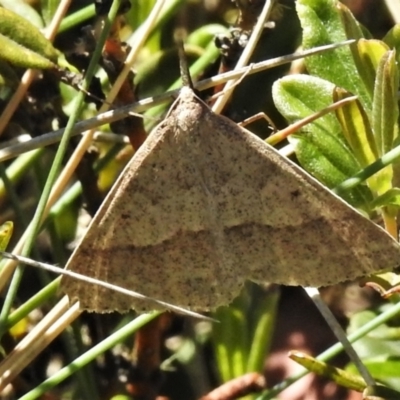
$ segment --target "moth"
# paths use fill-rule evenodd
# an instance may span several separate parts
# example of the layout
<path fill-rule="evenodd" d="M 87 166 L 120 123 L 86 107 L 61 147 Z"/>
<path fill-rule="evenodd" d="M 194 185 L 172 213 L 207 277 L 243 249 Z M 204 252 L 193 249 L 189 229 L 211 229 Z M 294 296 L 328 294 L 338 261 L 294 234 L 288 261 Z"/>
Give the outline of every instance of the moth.
<path fill-rule="evenodd" d="M 228 304 L 235 298 L 246 280 L 281 284 L 319 287 L 353 279 L 397 266 L 400 259 L 400 245 L 381 228 L 366 218 L 261 139 L 239 127 L 227 118 L 217 115 L 187 87 L 183 87 L 165 119 L 155 128 L 128 164 L 111 190 L 67 264 L 67 269 L 130 289 L 163 301 L 194 310 L 204 311 Z M 83 309 L 100 312 L 136 310 L 141 313 L 158 307 L 150 301 L 135 299 L 63 276 L 61 286 L 71 300 L 78 299 Z"/>

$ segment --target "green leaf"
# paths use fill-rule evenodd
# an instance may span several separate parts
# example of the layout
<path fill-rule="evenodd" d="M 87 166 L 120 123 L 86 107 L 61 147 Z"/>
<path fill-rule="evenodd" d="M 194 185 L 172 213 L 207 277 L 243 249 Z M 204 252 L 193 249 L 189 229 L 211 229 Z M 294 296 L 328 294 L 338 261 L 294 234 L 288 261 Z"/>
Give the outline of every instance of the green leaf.
<path fill-rule="evenodd" d="M 7 221 L 0 226 L 0 249 L 1 251 L 5 251 L 11 238 L 13 231 L 13 222 L 9 221 Z"/>
<path fill-rule="evenodd" d="M 271 343 L 273 338 L 273 334 L 276 322 L 276 316 L 278 308 L 278 303 L 280 296 L 280 290 L 275 286 L 271 286 L 265 294 L 264 290 L 257 298 L 260 300 L 256 302 L 254 308 L 252 305 L 252 313 L 254 324 L 254 332 L 250 348 L 247 364 L 246 372 L 262 372 L 264 369 L 265 359 L 265 355 L 269 353 Z"/>
<path fill-rule="evenodd" d="M 389 206 L 400 206 L 400 188 L 393 188 L 388 190 L 383 194 L 374 199 L 372 203 L 371 202 L 371 207 L 375 208 L 379 208 Z"/>
<path fill-rule="evenodd" d="M 298 351 L 290 351 L 289 357 L 304 367 L 308 370 L 317 374 L 318 375 L 323 376 L 337 383 L 337 384 L 356 391 L 361 391 L 365 389 L 366 385 L 363 379 L 356 373 L 349 373 L 349 372 L 327 364 L 303 353 Z"/>
<path fill-rule="evenodd" d="M 371 63 L 368 58 L 369 56 L 373 57 L 373 47 L 367 45 L 373 42 L 382 44 L 382 42 L 375 40 L 366 40 L 364 36 L 371 37 L 370 33 L 358 23 L 349 9 L 341 3 L 337 3 L 337 9 L 342 21 L 344 29 L 348 38 L 356 39 L 357 42 L 349 46 L 358 73 L 363 82 L 368 93 L 369 99 L 372 99 L 375 76 L 376 64 L 375 68 L 370 65 Z"/>
<path fill-rule="evenodd" d="M 384 359 L 383 358 L 371 359 L 364 359 L 363 362 L 366 367 L 373 377 L 381 383 L 383 383 L 391 387 L 391 390 L 399 390 L 400 386 L 400 380 L 398 372 L 400 367 L 400 358 L 396 357 L 388 357 Z M 350 363 L 345 369 L 351 373 L 355 373 L 355 367 Z M 400 397 L 389 397 L 389 399 L 397 399 Z"/>
<path fill-rule="evenodd" d="M 9 63 L 14 66 L 23 68 L 44 69 L 51 69 L 57 67 L 53 62 L 37 53 L 26 48 L 20 45 L 16 42 L 1 34 L 0 35 L 0 59 Z"/>
<path fill-rule="evenodd" d="M 221 307 L 216 310 L 214 317 L 220 322 L 214 326 L 213 337 L 218 367 L 222 382 L 226 382 L 232 379 L 242 375 L 246 372 L 246 361 L 248 357 L 248 345 L 247 326 L 243 310 L 234 306 L 228 307 Z"/>
<path fill-rule="evenodd" d="M 360 165 L 364 168 L 373 163 L 380 156 L 368 117 L 360 102 L 358 100 L 347 104 L 336 111 L 336 115 L 342 127 L 342 131 L 350 148 L 357 159 Z M 376 193 L 381 193 L 389 189 L 391 184 L 391 179 L 390 168 L 386 168 L 368 178 L 367 182 L 371 190 Z M 349 96 L 349 94 L 341 89 L 336 88 L 334 92 L 334 100 L 337 101 Z"/>
<path fill-rule="evenodd" d="M 369 361 L 377 362 L 379 359 L 382 363 L 390 357 L 395 356 L 400 358 L 400 353 L 397 341 L 390 338 L 385 340 L 381 337 L 385 334 L 389 334 L 388 328 L 391 328 L 386 324 L 382 324 L 352 345 L 363 361 L 371 360 Z M 375 311 L 368 310 L 357 313 L 351 316 L 347 332 L 349 334 L 364 326 L 377 317 L 382 310 Z"/>
<path fill-rule="evenodd" d="M 0 8 L 0 34 L 7 38 L 10 42 L 14 42 L 23 48 L 25 48 L 51 61 L 55 62 L 59 56 L 59 52 L 55 49 L 50 41 L 44 37 L 42 33 L 31 23 L 17 14 L 4 8 Z M 4 41 L 1 46 L 6 45 Z"/>
<path fill-rule="evenodd" d="M 338 1 L 332 0 L 297 0 L 296 7 L 303 31 L 303 38 L 302 42 L 304 49 L 307 49 L 326 44 L 335 43 L 349 39 L 344 27 Z M 333 83 L 337 86 L 341 87 L 356 95 L 360 96 L 362 103 L 367 110 L 371 110 L 371 99 L 367 89 L 359 74 L 353 58 L 352 52 L 349 47 L 343 47 L 336 50 L 322 53 L 322 54 L 306 58 L 305 62 L 308 72 L 313 75 L 323 78 Z M 357 35 L 361 36 L 361 29 Z"/>
<path fill-rule="evenodd" d="M 59 0 L 41 0 L 41 9 L 44 21 L 45 21 L 47 26 L 51 21 L 59 5 Z"/>
<path fill-rule="evenodd" d="M 291 135 L 288 139 L 295 149 L 299 163 L 310 173 L 327 186 L 333 188 L 349 177 L 358 172 L 361 168 L 359 163 L 347 144 L 342 132 L 341 127 L 335 115 L 331 113 L 306 126 L 301 130 L 301 134 Z M 286 77 L 276 82 L 273 86 L 273 98 L 276 106 L 283 116 L 291 123 L 301 119 L 324 108 L 332 103 L 333 84 L 319 78 L 303 75 L 295 75 Z M 369 213 L 368 203 L 372 198 L 372 194 L 365 185 L 344 193 L 344 198 L 356 207 L 360 208 Z"/>
<path fill-rule="evenodd" d="M 362 167 L 366 167 L 378 158 L 378 151 L 376 147 L 372 129 L 367 115 L 360 102 L 356 100 L 336 110 L 336 115 L 341 125 L 344 136 L 353 153 Z M 339 88 L 335 88 L 333 95 L 334 101 L 338 101 L 350 96 L 349 93 Z"/>
<path fill-rule="evenodd" d="M 393 50 L 385 53 L 378 65 L 376 76 L 373 101 L 372 124 L 374 135 L 380 157 L 392 149 L 395 141 L 398 137 L 398 122 L 399 114 L 397 93 L 399 82 L 398 68 L 396 61 L 396 52 Z M 376 188 L 372 188 L 380 195 L 386 192 L 392 187 L 393 171 L 393 166 L 390 165 L 385 168 L 375 175 Z M 394 215 L 396 210 L 389 211 Z"/>
<path fill-rule="evenodd" d="M 396 52 L 393 50 L 385 53 L 379 62 L 376 77 L 373 103 L 372 124 L 375 137 L 378 147 L 380 156 L 384 155 L 393 148 L 393 143 L 398 135 L 398 119 L 399 115 L 397 94 L 399 83 L 399 79 L 398 68 L 396 64 Z"/>
<path fill-rule="evenodd" d="M 370 33 L 363 27 L 359 23 L 354 17 L 354 16 L 351 12 L 348 7 L 341 3 L 336 1 L 335 7 L 340 17 L 342 22 L 343 28 L 346 34 L 346 37 L 358 40 L 362 39 L 366 36 L 371 37 Z M 350 47 L 353 48 L 353 46 Z"/>
<path fill-rule="evenodd" d="M 378 67 L 380 61 L 385 52 L 389 49 L 382 41 L 374 40 L 367 40 L 361 39 L 357 42 L 357 46 L 352 46 L 354 59 L 357 66 L 358 71 L 372 99 L 374 90 L 376 75 L 376 71 Z"/>
<path fill-rule="evenodd" d="M 44 37 L 38 29 L 28 21 L 18 15 L 4 8 L 0 7 L 0 60 L 14 66 L 25 68 L 44 69 L 52 69 L 57 68 L 56 61 L 59 55 L 59 51 L 55 49 L 50 41 Z"/>

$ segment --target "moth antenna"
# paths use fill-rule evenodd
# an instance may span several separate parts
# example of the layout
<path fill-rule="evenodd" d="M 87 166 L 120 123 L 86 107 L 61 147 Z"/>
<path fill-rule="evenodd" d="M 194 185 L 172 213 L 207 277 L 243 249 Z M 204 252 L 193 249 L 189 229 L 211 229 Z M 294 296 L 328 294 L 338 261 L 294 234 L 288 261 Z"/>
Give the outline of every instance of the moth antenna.
<path fill-rule="evenodd" d="M 194 89 L 193 84 L 191 77 L 186 54 L 184 49 L 184 45 L 181 33 L 177 33 L 176 37 L 176 41 L 178 48 L 178 53 L 180 68 L 180 72 L 183 86 L 188 87 L 192 89 Z"/>

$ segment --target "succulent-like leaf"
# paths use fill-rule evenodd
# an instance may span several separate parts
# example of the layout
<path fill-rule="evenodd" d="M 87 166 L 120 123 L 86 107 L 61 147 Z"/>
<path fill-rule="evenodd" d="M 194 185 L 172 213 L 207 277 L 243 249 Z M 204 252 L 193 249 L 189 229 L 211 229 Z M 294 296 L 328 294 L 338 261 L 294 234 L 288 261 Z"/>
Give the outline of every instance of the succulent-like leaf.
<path fill-rule="evenodd" d="M 0 226 L 0 249 L 1 251 L 5 251 L 11 238 L 13 231 L 13 222 L 9 221 L 7 221 Z"/>
<path fill-rule="evenodd" d="M 360 391 L 364 390 L 367 387 L 364 381 L 357 373 L 357 375 L 327 364 L 312 357 L 304 353 L 297 351 L 292 351 L 289 353 L 289 357 L 304 367 L 308 370 L 317 374 L 317 375 L 324 376 L 337 383 L 337 384 L 353 390 Z"/>
<path fill-rule="evenodd" d="M 50 41 L 44 37 L 42 33 L 31 23 L 17 14 L 0 6 L 0 34 L 6 37 L 11 41 L 16 43 L 22 47 L 26 48 L 48 60 L 55 62 L 59 56 L 59 52 L 55 49 Z"/>
<path fill-rule="evenodd" d="M 298 0 L 296 6 L 303 31 L 303 37 L 302 44 L 305 49 L 327 44 L 339 42 L 351 38 L 347 36 L 347 33 L 344 27 L 342 17 L 336 0 Z M 308 57 L 305 61 L 306 66 L 310 74 L 323 78 L 333 83 L 337 86 L 344 88 L 350 92 L 359 96 L 363 105 L 367 110 L 371 110 L 371 97 L 360 76 L 354 61 L 352 51 L 347 47 L 343 47 L 333 51 L 325 52 L 316 56 Z M 358 36 L 362 33 L 360 29 Z"/>
<path fill-rule="evenodd" d="M 375 137 L 380 155 L 385 154 L 393 148 L 393 144 L 398 135 L 398 119 L 399 115 L 397 94 L 399 83 L 398 67 L 396 61 L 395 50 L 385 52 L 378 65 L 375 84 L 373 105 L 372 124 Z"/>
<path fill-rule="evenodd" d="M 371 126 L 367 115 L 360 102 L 356 100 L 336 110 L 336 115 L 341 125 L 343 133 L 353 153 L 362 167 L 366 167 L 378 158 L 378 150 L 376 146 Z M 334 101 L 338 101 L 350 96 L 351 94 L 339 88 L 335 88 L 333 95 Z"/>
<path fill-rule="evenodd" d="M 51 69 L 57 67 L 53 62 L 37 53 L 28 49 L 28 48 L 22 46 L 16 42 L 1 34 L 0 35 L 0 59 L 9 63 L 14 66 L 25 68 L 42 69 Z"/>
<path fill-rule="evenodd" d="M 361 167 L 365 168 L 372 163 L 379 157 L 379 153 L 373 133 L 370 121 L 361 103 L 358 100 L 347 104 L 336 111 L 336 115 L 341 125 L 343 134 L 353 153 L 357 159 Z M 368 184 L 372 191 L 376 193 L 381 193 L 390 188 L 391 182 L 391 175 L 388 171 L 388 167 L 371 176 L 368 180 Z M 349 93 L 339 88 L 335 88 L 333 99 L 337 101 L 349 96 Z"/>
<path fill-rule="evenodd" d="M 362 167 L 352 152 L 344 137 L 339 123 L 334 114 L 329 114 L 304 127 L 299 134 L 291 135 L 288 139 L 295 148 L 297 158 L 302 166 L 310 173 L 327 186 L 332 188 L 359 171 Z M 278 109 L 289 122 L 294 122 L 324 108 L 332 103 L 333 84 L 322 79 L 304 75 L 296 75 L 283 78 L 275 83 L 272 91 L 275 104 Z M 355 206 L 369 212 L 368 202 L 372 199 L 372 194 L 366 186 L 360 186 L 355 189 L 344 194 L 345 199 Z"/>
<path fill-rule="evenodd" d="M 377 40 L 369 40 L 361 39 L 357 42 L 357 46 L 352 46 L 354 59 L 357 66 L 358 71 L 366 87 L 370 94 L 372 99 L 374 89 L 377 67 L 378 69 L 379 62 L 384 54 L 388 49 L 387 45 L 381 41 Z"/>

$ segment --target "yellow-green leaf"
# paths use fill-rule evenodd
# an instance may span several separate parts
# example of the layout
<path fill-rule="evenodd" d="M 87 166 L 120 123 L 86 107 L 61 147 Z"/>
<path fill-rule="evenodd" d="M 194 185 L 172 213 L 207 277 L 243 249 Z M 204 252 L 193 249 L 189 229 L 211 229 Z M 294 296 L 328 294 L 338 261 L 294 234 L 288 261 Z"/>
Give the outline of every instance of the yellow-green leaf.
<path fill-rule="evenodd" d="M 336 111 L 336 115 L 342 127 L 342 132 L 358 161 L 362 167 L 366 167 L 374 162 L 379 157 L 379 153 L 368 116 L 360 102 L 357 100 L 346 105 Z M 371 177 L 367 181 L 368 185 L 373 192 L 380 194 L 390 189 L 391 185 L 392 171 L 391 167 L 387 167 Z M 342 89 L 336 88 L 334 92 L 334 100 L 338 101 L 350 95 Z"/>
<path fill-rule="evenodd" d="M 246 363 L 248 356 L 247 326 L 243 311 L 235 307 L 219 307 L 215 314 L 215 318 L 221 323 L 214 325 L 213 337 L 218 365 L 218 369 L 220 373 L 222 382 L 225 382 L 242 375 L 246 372 Z"/>
<path fill-rule="evenodd" d="M 382 57 L 388 49 L 387 45 L 381 41 L 377 40 L 368 40 L 362 39 L 357 42 L 356 50 L 353 53 L 357 69 L 367 88 L 372 98 L 375 84 L 376 72 L 380 61 Z"/>
<path fill-rule="evenodd" d="M 347 142 L 355 155 L 361 166 L 366 167 L 378 158 L 378 151 L 376 147 L 372 130 L 366 113 L 360 102 L 357 99 L 336 110 L 336 115 L 340 123 Z M 333 95 L 334 101 L 338 101 L 350 96 L 348 92 L 339 88 L 335 88 Z"/>
<path fill-rule="evenodd" d="M 376 142 L 378 146 L 379 155 L 381 156 L 385 154 L 393 148 L 393 143 L 398 134 L 398 125 L 397 121 L 399 116 L 397 93 L 399 83 L 398 68 L 396 62 L 396 53 L 394 49 L 386 52 L 380 60 L 377 70 L 374 92 L 372 121 L 372 125 Z"/>
<path fill-rule="evenodd" d="M 0 58 L 1 60 L 9 62 L 11 65 L 24 68 L 43 69 L 49 69 L 56 68 L 56 65 L 50 60 L 33 51 L 32 51 L 27 48 L 22 46 L 16 42 L 1 34 L 0 35 Z"/>
<path fill-rule="evenodd" d="M 50 41 L 44 37 L 40 30 L 28 21 L 17 14 L 7 9 L 0 7 L 0 34 L 23 47 L 32 51 L 51 61 L 55 62 L 59 56 L 59 52 L 55 49 Z"/>
<path fill-rule="evenodd" d="M 303 366 L 308 370 L 322 376 L 326 377 L 340 385 L 350 389 L 355 390 L 360 392 L 366 388 L 366 385 L 364 381 L 360 376 L 352 374 L 348 372 L 338 368 L 331 366 L 308 355 L 298 351 L 292 351 L 289 353 L 289 357 L 298 363 Z"/>
<path fill-rule="evenodd" d="M 387 191 L 373 200 L 371 204 L 372 209 L 373 208 L 379 208 L 389 206 L 395 206 L 399 207 L 400 205 L 400 188 L 392 188 Z"/>
<path fill-rule="evenodd" d="M 12 235 L 13 229 L 13 222 L 9 221 L 7 221 L 0 226 L 0 249 L 1 251 L 5 251 Z"/>

